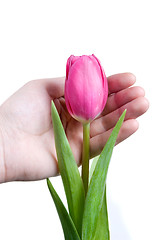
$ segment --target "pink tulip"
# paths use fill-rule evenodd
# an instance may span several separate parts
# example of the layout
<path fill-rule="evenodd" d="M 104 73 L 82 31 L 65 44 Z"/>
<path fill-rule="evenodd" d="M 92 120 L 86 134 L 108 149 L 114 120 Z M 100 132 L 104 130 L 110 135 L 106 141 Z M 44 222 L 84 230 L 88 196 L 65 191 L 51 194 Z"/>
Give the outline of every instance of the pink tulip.
<path fill-rule="evenodd" d="M 108 92 L 107 78 L 106 77 L 103 69 L 98 59 L 93 55 L 87 56 L 85 55 L 78 57 L 72 55 L 68 58 L 67 63 L 66 70 L 65 93 L 65 99 L 67 108 L 69 112 L 74 118 L 83 123 L 92 121 L 95 118 L 102 112 L 105 106 L 107 100 Z"/>

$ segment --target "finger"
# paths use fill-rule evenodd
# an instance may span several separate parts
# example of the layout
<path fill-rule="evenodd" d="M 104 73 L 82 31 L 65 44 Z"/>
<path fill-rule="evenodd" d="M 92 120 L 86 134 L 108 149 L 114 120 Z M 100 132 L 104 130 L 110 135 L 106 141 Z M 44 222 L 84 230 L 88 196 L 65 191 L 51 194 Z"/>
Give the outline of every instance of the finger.
<path fill-rule="evenodd" d="M 129 87 L 133 85 L 134 84 L 136 80 L 135 76 L 131 73 L 119 73 L 121 74 L 117 74 L 107 77 L 109 89 L 109 94 L 114 93 Z M 64 96 L 64 89 L 65 81 L 65 77 L 60 77 L 58 78 L 51 78 L 36 80 L 46 88 L 49 94 L 53 99 L 58 98 Z"/>
<path fill-rule="evenodd" d="M 91 137 L 90 144 L 90 157 L 92 158 L 100 154 L 108 139 L 112 131 L 112 129 L 111 129 L 107 131 L 92 138 Z M 129 119 L 131 120 L 126 120 L 123 124 L 119 132 L 118 137 L 116 143 L 117 144 L 123 141 L 136 132 L 139 126 L 138 121 L 134 119 Z"/>
<path fill-rule="evenodd" d="M 60 98 L 54 100 L 55 105 L 59 114 L 61 121 L 63 125 L 64 129 L 66 129 L 67 125 L 67 124 L 71 118 L 71 116 L 68 111 L 66 107 L 65 101 L 64 97 L 60 97 Z"/>
<path fill-rule="evenodd" d="M 107 101 L 106 105 L 103 111 L 99 117 L 99 118 L 111 112 L 117 110 L 115 109 L 119 108 L 124 105 L 139 97 L 141 97 L 145 96 L 145 92 L 143 88 L 136 86 L 138 87 L 135 87 L 127 88 L 114 94 L 110 96 L 109 97 Z"/>
<path fill-rule="evenodd" d="M 140 116 L 147 111 L 147 110 L 149 106 L 148 102 L 144 97 L 140 97 L 126 104 L 114 111 L 106 115 L 101 118 L 97 119 L 91 123 L 91 133 L 90 131 L 91 137 L 93 137 L 102 133 L 114 127 L 119 118 L 125 109 L 127 109 L 125 120 L 131 119 L 135 119 Z"/>
<path fill-rule="evenodd" d="M 131 73 L 119 73 L 121 74 L 117 74 L 110 76 L 107 78 L 109 90 L 109 94 L 115 93 L 119 91 L 127 88 L 131 86 L 135 83 L 136 79 L 136 77 Z"/>

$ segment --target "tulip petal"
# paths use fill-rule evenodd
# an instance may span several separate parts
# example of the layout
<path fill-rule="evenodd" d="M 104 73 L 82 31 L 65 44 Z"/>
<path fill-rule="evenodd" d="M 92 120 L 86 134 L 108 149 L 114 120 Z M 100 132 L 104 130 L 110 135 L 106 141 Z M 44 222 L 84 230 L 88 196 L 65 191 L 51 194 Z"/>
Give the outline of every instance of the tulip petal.
<path fill-rule="evenodd" d="M 72 56 L 68 59 L 67 64 L 67 74 L 65 84 L 65 99 L 68 111 L 73 117 L 81 122 L 86 122 L 91 121 L 100 114 L 103 110 L 105 106 L 107 100 L 108 94 L 108 88 L 107 79 L 99 61 L 94 55 L 90 56 L 82 55 L 84 56 L 78 57 Z"/>
<path fill-rule="evenodd" d="M 113 130 L 102 152 L 97 163 L 91 179 L 90 183 L 85 202 L 82 227 L 82 240 L 93 240 L 93 238 L 95 234 L 99 215 L 102 207 L 103 199 L 103 198 L 105 191 L 106 178 L 110 160 L 112 155 L 113 150 L 118 134 L 124 119 L 126 113 L 126 109 L 121 116 L 119 120 Z"/>

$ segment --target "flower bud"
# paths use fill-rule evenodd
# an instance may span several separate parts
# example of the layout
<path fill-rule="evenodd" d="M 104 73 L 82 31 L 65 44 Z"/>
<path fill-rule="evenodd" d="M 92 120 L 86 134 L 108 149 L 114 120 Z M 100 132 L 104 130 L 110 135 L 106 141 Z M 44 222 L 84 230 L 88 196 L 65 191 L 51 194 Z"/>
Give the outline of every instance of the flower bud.
<path fill-rule="evenodd" d="M 107 100 L 108 94 L 108 90 L 107 79 L 105 75 L 104 71 L 98 59 L 93 55 L 87 56 L 85 55 L 78 57 L 72 55 L 68 58 L 66 68 L 65 94 L 65 100 L 67 108 L 69 112 L 74 118 L 83 123 L 92 121 L 95 118 L 102 112 L 105 106 Z"/>

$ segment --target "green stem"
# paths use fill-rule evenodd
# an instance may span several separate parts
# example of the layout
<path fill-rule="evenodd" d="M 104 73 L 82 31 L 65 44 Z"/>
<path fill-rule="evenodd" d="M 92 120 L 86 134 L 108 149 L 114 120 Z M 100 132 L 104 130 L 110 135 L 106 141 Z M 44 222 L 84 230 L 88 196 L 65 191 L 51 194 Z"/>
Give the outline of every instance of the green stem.
<path fill-rule="evenodd" d="M 85 191 L 85 195 L 86 195 L 88 190 L 89 168 L 89 148 L 90 132 L 90 123 L 86 123 L 84 124 L 83 125 L 83 145 L 82 162 L 82 177 Z"/>

